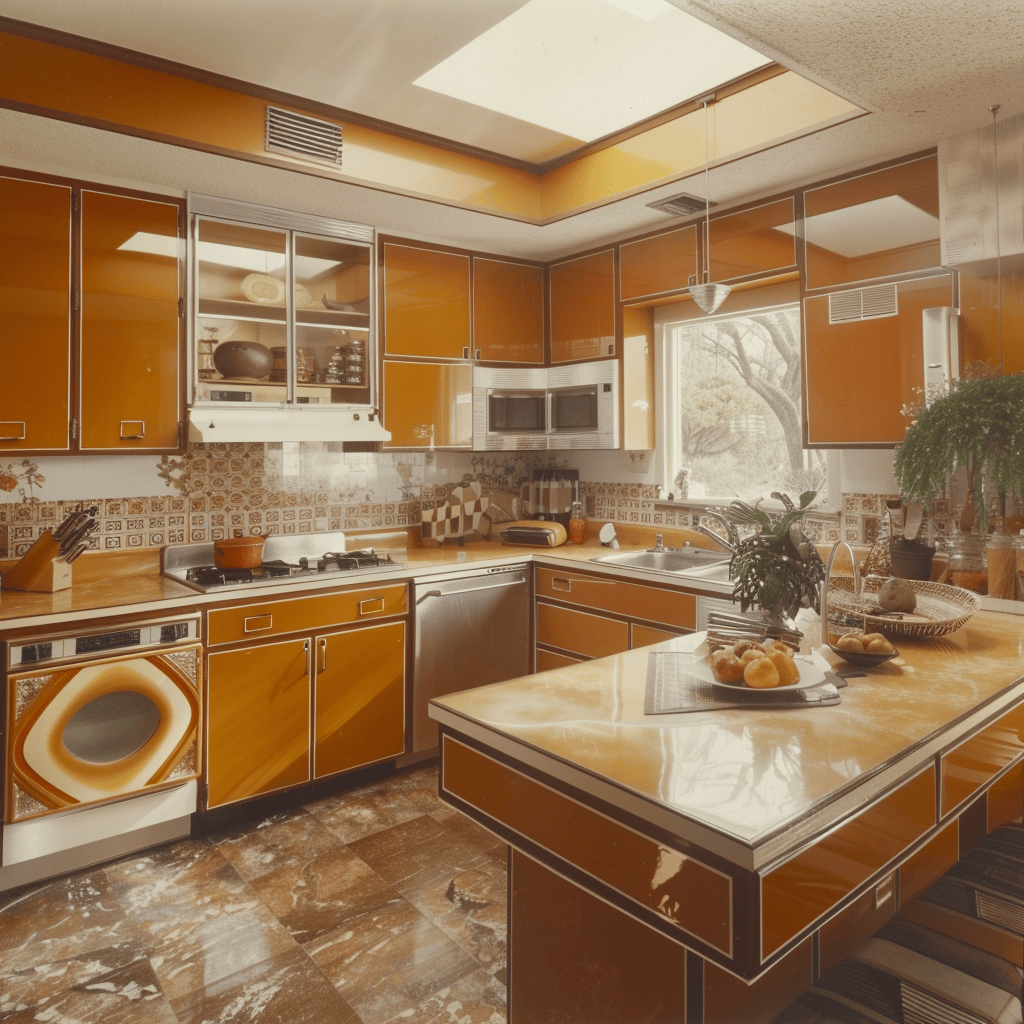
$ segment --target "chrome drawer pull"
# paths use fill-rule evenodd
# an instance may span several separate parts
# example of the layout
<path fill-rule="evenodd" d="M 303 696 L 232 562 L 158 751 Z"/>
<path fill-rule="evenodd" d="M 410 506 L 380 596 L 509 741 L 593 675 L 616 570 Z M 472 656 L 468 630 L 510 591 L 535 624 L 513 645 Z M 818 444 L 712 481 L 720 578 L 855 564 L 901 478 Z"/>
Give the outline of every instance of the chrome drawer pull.
<path fill-rule="evenodd" d="M 318 648 L 318 664 L 317 669 L 318 673 L 322 673 L 326 671 L 327 667 L 327 639 L 322 637 L 317 640 Z"/>
<path fill-rule="evenodd" d="M 4 431 L 0 436 L 0 441 L 13 441 L 26 439 L 26 421 L 4 421 L 0 423 L 0 431 Z M 20 425 L 20 433 L 8 433 L 13 429 L 17 429 Z"/>
<path fill-rule="evenodd" d="M 358 607 L 358 614 L 363 615 L 379 613 L 385 611 L 385 600 L 383 596 L 373 598 L 360 600 Z"/>
<path fill-rule="evenodd" d="M 264 614 L 246 617 L 243 623 L 244 632 L 248 633 L 267 630 L 272 628 L 272 613 Z"/>
<path fill-rule="evenodd" d="M 139 420 L 122 420 L 120 423 L 120 439 L 124 440 L 137 439 L 143 439 L 145 436 L 145 421 Z"/>
<path fill-rule="evenodd" d="M 568 578 L 556 577 L 552 577 L 551 582 L 551 588 L 552 590 L 570 593 L 572 589 L 572 580 Z"/>

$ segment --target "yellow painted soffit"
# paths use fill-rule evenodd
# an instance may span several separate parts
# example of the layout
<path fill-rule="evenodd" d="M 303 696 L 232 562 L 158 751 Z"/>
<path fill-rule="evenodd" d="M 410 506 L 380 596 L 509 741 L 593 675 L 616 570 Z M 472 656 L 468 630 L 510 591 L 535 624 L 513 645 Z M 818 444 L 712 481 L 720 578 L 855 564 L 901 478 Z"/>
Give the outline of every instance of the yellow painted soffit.
<path fill-rule="evenodd" d="M 219 86 L 41 40 L 0 31 L 0 106 L 21 110 L 293 170 L 299 172 L 539 224 L 548 223 L 621 197 L 685 177 L 704 167 L 704 113 L 702 108 L 538 176 L 480 158 L 338 119 L 343 128 L 344 171 L 264 152 L 265 100 Z M 789 71 L 722 99 L 711 108 L 712 159 L 719 164 L 863 114 L 862 110 Z"/>

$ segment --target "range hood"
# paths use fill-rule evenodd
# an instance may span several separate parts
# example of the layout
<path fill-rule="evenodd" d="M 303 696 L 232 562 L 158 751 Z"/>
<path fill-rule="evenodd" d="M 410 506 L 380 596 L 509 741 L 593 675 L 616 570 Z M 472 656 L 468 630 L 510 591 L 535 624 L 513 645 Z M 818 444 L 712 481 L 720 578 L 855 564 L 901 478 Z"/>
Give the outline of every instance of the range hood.
<path fill-rule="evenodd" d="M 188 440 L 195 442 L 282 442 L 289 441 L 382 442 L 391 440 L 391 435 L 383 426 L 375 413 L 366 409 L 305 409 L 194 407 L 189 410 Z"/>

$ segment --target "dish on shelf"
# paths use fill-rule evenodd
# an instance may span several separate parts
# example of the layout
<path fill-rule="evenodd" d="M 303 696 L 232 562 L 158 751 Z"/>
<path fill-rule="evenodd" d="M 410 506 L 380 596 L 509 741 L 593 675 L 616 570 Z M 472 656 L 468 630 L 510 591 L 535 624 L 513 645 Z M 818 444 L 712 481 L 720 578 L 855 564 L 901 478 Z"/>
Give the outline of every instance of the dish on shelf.
<path fill-rule="evenodd" d="M 313 301 L 311 295 L 306 287 L 296 282 L 294 289 L 294 299 L 296 308 L 305 308 L 310 307 Z"/>
<path fill-rule="evenodd" d="M 285 286 L 283 281 L 268 275 L 254 273 L 247 276 L 243 281 L 241 287 L 243 293 L 249 301 L 266 305 L 279 306 L 284 305 L 285 299 Z"/>

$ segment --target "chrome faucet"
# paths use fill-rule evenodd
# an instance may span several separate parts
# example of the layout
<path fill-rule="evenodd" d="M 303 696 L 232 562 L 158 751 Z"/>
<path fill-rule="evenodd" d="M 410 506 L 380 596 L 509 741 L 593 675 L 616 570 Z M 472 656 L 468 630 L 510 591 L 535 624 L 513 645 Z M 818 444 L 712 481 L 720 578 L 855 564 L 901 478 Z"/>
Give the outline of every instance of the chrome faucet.
<path fill-rule="evenodd" d="M 734 552 L 739 543 L 739 537 L 735 525 L 726 517 L 714 509 L 701 507 L 697 510 L 699 514 L 715 520 L 725 528 L 726 534 L 724 539 L 720 534 L 701 524 L 697 524 L 694 529 L 702 534 L 715 541 L 726 550 Z"/>
<path fill-rule="evenodd" d="M 656 534 L 654 546 L 650 550 L 653 552 L 663 552 L 667 550 L 664 544 L 663 534 Z"/>

